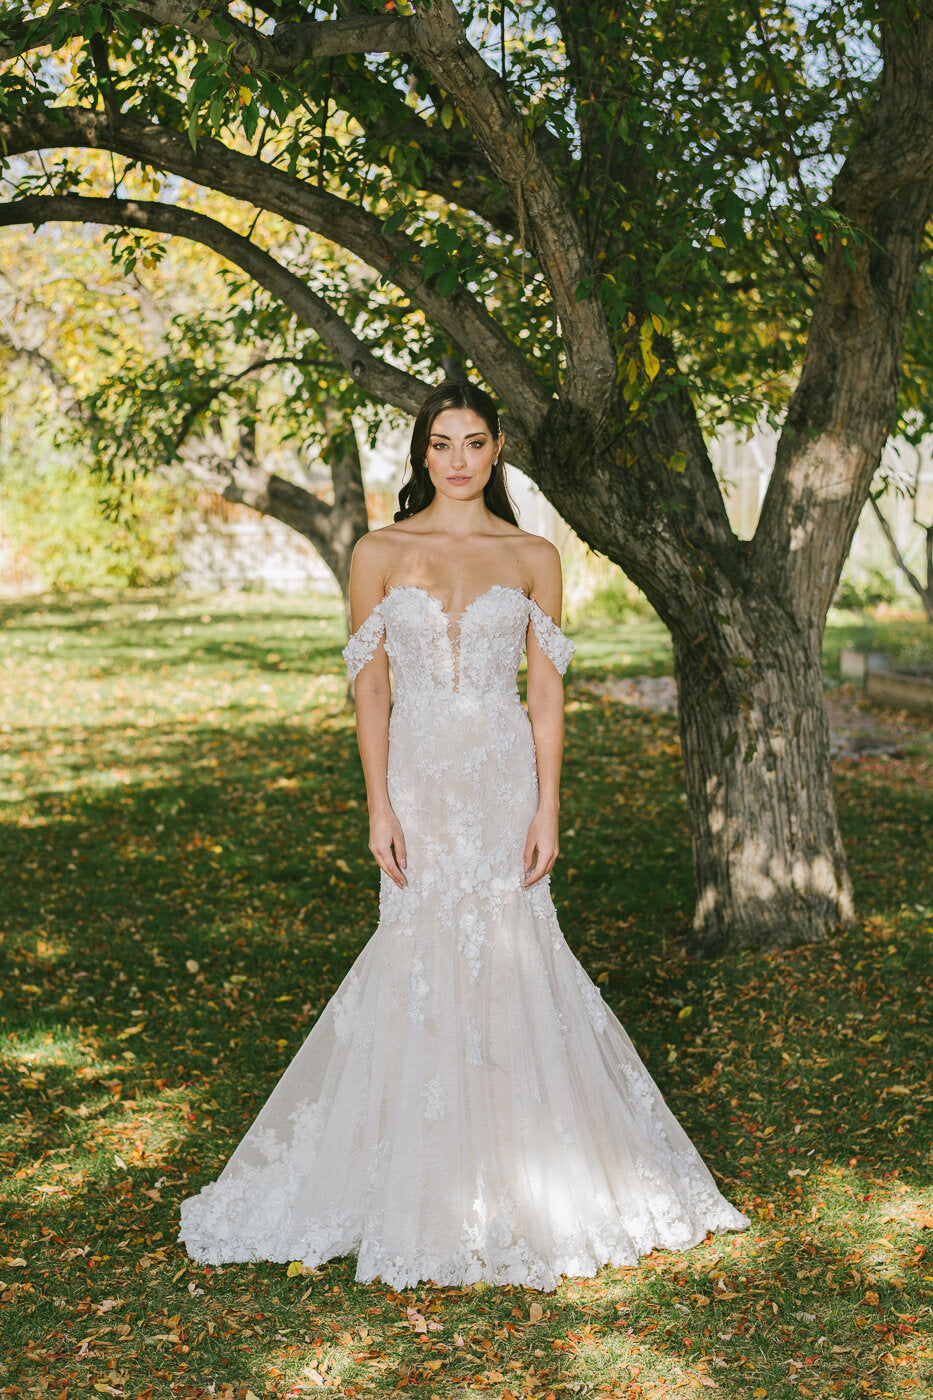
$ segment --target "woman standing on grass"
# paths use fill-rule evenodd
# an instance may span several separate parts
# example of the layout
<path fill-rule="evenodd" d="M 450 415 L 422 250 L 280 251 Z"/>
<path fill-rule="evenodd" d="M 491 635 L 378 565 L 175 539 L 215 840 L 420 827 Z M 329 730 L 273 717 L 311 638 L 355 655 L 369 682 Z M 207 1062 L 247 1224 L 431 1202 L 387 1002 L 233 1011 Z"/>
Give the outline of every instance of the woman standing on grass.
<path fill-rule="evenodd" d="M 505 485 L 498 411 L 487 393 L 468 385 L 445 382 L 428 395 L 413 425 L 410 480 L 402 490 L 395 523 L 359 541 L 350 582 L 354 631 L 343 654 L 355 685 L 358 737 L 370 811 L 370 847 L 381 870 L 380 923 L 216 1182 L 183 1203 L 181 1239 L 201 1263 L 300 1259 L 310 1267 L 336 1256 L 357 1255 L 356 1277 L 406 1288 L 422 1280 L 450 1286 L 480 1281 L 553 1289 L 562 1275 L 591 1276 L 604 1264 L 627 1266 L 657 1246 L 686 1250 L 714 1229 L 743 1229 L 750 1221 L 726 1201 L 617 1020 L 570 950 L 558 925 L 547 879 L 558 855 L 559 778 L 563 743 L 563 675 L 574 649 L 559 628 L 562 570 L 553 545 L 518 528 Z M 527 712 L 515 680 L 523 649 L 527 655 Z"/>

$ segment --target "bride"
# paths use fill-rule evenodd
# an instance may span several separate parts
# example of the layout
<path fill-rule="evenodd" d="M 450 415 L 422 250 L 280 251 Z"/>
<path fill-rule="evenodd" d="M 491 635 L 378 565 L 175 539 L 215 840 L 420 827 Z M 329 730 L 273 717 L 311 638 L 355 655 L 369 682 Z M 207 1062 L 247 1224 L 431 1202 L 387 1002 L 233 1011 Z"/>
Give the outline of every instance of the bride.
<path fill-rule="evenodd" d="M 686 1250 L 714 1229 L 743 1229 L 750 1221 L 726 1201 L 617 1020 L 561 935 L 548 886 L 558 852 L 558 790 L 563 741 L 562 677 L 574 649 L 560 629 L 561 569 L 554 546 L 519 529 L 505 487 L 498 411 L 488 394 L 467 384 L 444 383 L 429 394 L 413 424 L 410 474 L 393 524 L 362 539 L 355 550 L 351 579 L 352 635 L 343 654 L 355 685 L 358 739 L 370 811 L 370 848 L 381 870 L 380 923 L 216 1181 L 182 1203 L 180 1237 L 192 1258 L 204 1263 L 301 1260 L 311 1267 L 335 1256 L 357 1255 L 356 1279 L 393 1285 L 494 1283 L 553 1290 L 562 1275 L 591 1276 L 603 1265 L 628 1266 L 655 1247 Z M 527 658 L 527 712 L 515 680 L 523 648 Z"/>

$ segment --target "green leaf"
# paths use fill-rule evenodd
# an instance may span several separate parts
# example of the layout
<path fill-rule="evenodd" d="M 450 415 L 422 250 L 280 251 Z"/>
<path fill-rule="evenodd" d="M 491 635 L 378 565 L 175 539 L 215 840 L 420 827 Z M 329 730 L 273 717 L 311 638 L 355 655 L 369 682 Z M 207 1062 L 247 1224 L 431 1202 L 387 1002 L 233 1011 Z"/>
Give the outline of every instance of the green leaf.
<path fill-rule="evenodd" d="M 456 290 L 459 280 L 458 274 L 456 268 L 452 267 L 447 267 L 440 274 L 437 279 L 436 288 L 440 296 L 445 297 L 450 295 Z"/>
<path fill-rule="evenodd" d="M 406 221 L 408 217 L 408 211 L 405 207 L 389 215 L 383 222 L 381 231 L 385 235 L 389 235 L 398 231 Z"/>
<path fill-rule="evenodd" d="M 733 731 L 726 739 L 722 747 L 722 757 L 728 757 L 733 753 L 737 746 L 739 738 L 738 732 Z"/>
<path fill-rule="evenodd" d="M 449 103 L 445 103 L 441 109 L 440 118 L 443 127 L 448 130 L 452 127 L 454 118 L 454 112 L 452 107 Z"/>
<path fill-rule="evenodd" d="M 190 114 L 187 129 L 188 138 L 192 148 L 196 153 L 197 147 L 198 119 L 198 112 L 195 108 Z"/>
<path fill-rule="evenodd" d="M 447 254 L 436 244 L 427 249 L 424 259 L 424 276 L 426 280 L 433 276 L 447 264 Z"/>
<path fill-rule="evenodd" d="M 669 464 L 672 470 L 678 473 L 682 473 L 686 470 L 687 458 L 685 452 L 676 452 L 670 457 Z"/>
<path fill-rule="evenodd" d="M 259 116 L 256 103 L 244 104 L 240 109 L 240 119 L 242 127 L 248 141 L 253 141 L 259 122 Z"/>

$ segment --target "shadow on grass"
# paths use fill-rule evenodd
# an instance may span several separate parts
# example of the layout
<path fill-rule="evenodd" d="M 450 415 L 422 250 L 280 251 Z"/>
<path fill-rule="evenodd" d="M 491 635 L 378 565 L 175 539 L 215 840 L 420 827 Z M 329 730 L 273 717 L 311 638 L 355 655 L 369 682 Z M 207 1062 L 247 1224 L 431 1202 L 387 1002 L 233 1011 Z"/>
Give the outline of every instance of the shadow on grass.
<path fill-rule="evenodd" d="M 675 725 L 669 720 L 570 695 L 562 859 L 553 889 L 566 936 L 621 1018 L 674 1111 L 734 1202 L 755 1217 L 748 1233 L 722 1236 L 681 1255 L 657 1251 L 634 1270 L 610 1270 L 537 1299 L 525 1290 L 394 1290 L 352 1281 L 352 1261 L 334 1261 L 307 1278 L 264 1263 L 209 1270 L 190 1264 L 175 1244 L 179 1202 L 216 1174 L 376 925 L 376 874 L 366 847 L 365 804 L 349 711 L 331 707 L 307 728 L 271 720 L 225 729 L 185 722 L 122 735 L 118 726 L 87 727 L 80 747 L 40 727 L 22 736 L 23 798 L 10 806 L 0 862 L 5 909 L 1 1086 L 9 1108 L 2 1215 L 7 1257 L 2 1334 L 22 1394 L 44 1377 L 137 1395 L 197 1394 L 226 1383 L 282 1395 L 309 1365 L 348 1395 L 360 1391 L 563 1393 L 700 1394 L 713 1379 L 724 1395 L 862 1395 L 920 1375 L 912 1348 L 925 1304 L 921 1212 L 930 1190 L 928 1031 L 918 993 L 930 988 L 930 912 L 916 896 L 931 799 L 906 769 L 869 765 L 840 777 L 841 806 L 867 922 L 823 944 L 768 958 L 743 953 L 700 965 L 685 962 L 678 941 L 689 911 L 688 838 Z M 409 1306 L 440 1324 L 417 1335 Z M 95 781 L 113 767 L 123 776 L 108 788 Z"/>

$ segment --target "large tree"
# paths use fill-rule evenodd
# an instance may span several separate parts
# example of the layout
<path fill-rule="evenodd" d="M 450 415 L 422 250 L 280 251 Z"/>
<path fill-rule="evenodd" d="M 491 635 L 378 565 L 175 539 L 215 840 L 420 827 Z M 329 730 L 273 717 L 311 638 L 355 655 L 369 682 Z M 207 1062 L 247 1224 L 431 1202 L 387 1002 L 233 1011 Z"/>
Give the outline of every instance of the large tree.
<path fill-rule="evenodd" d="M 926 0 L 871 4 L 565 0 L 517 5 L 390 0 L 193 5 L 187 0 L 139 0 L 129 6 L 49 4 L 0 21 L 8 195 L 0 222 L 81 221 L 196 239 L 228 259 L 312 329 L 363 395 L 412 412 L 445 353 L 456 353 L 504 402 L 509 457 L 532 477 L 584 540 L 619 563 L 651 600 L 673 635 L 696 878 L 695 946 L 700 950 L 813 941 L 852 916 L 852 896 L 831 788 L 819 651 L 826 612 L 887 435 L 896 421 L 903 336 L 933 203 L 933 14 Z M 763 411 L 783 421 L 776 462 L 754 539 L 732 533 L 703 432 L 722 416 L 750 421 Z M 93 148 L 240 200 L 244 214 L 236 227 L 173 198 L 125 199 L 117 164 L 110 190 L 87 184 L 73 149 Z M 333 240 L 369 270 L 348 295 L 266 230 L 264 214 Z"/>

